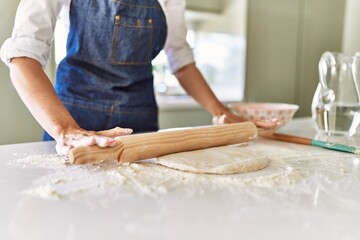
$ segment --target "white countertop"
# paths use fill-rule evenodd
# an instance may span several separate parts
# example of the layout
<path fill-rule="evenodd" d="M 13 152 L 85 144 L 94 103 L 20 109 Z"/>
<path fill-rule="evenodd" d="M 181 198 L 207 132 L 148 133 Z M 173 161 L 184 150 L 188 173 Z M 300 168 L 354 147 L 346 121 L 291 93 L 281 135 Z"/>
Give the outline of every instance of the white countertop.
<path fill-rule="evenodd" d="M 315 239 L 360 239 L 360 158 L 355 155 L 326 150 L 319 148 L 260 139 L 249 146 L 258 147 L 281 165 L 272 165 L 267 169 L 239 176 L 199 176 L 202 180 L 196 181 L 197 177 L 189 173 L 179 174 L 175 170 L 144 168 L 137 163 L 130 169 L 123 165 L 121 172 L 127 174 L 121 176 L 114 170 L 114 164 L 82 167 L 62 165 L 62 160 L 54 155 L 54 143 L 33 143 L 0 146 L 0 240 L 21 239 L 33 240 L 48 239 L 161 239 Z M 315 133 L 311 119 L 297 119 L 280 131 L 312 137 Z M 349 139 L 334 139 L 339 142 L 356 143 L 358 138 Z M 148 177 L 147 181 L 136 181 L 140 174 L 144 174 Z M 151 174 L 162 170 L 164 178 L 159 178 Z M 33 194 L 35 189 L 44 189 L 46 194 Z M 46 156 L 56 162 L 50 164 Z M 106 177 L 114 177 L 114 181 L 110 181 Z"/>

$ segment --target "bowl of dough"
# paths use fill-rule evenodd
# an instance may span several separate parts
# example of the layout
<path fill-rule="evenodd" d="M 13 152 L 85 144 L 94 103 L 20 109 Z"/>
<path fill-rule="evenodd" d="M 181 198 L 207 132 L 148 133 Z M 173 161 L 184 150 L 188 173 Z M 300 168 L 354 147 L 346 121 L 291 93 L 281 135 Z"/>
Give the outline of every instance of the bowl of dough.
<path fill-rule="evenodd" d="M 236 115 L 240 116 L 246 120 L 253 121 L 271 121 L 276 118 L 279 122 L 279 127 L 286 125 L 287 123 L 291 121 L 294 115 L 299 108 L 299 106 L 294 104 L 282 103 L 264 103 L 250 102 L 248 103 L 232 103 L 228 105 L 230 111 Z"/>

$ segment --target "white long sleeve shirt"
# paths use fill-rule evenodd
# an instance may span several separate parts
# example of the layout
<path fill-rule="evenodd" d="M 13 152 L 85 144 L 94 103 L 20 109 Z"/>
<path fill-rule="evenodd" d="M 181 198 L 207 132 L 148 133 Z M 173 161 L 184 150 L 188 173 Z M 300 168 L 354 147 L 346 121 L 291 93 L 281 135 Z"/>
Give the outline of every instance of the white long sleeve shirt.
<path fill-rule="evenodd" d="M 68 30 L 69 26 L 69 13 L 71 0 L 21 0 L 16 15 L 12 36 L 5 41 L 1 49 L 1 58 L 4 63 L 8 65 L 12 58 L 19 57 L 28 57 L 37 60 L 44 68 L 49 60 L 54 31 L 57 20 L 61 21 Z M 187 30 L 185 24 L 184 13 L 186 4 L 185 0 L 158 0 L 165 14 L 168 27 L 168 33 L 166 42 L 164 48 L 168 61 L 168 65 L 171 72 L 175 72 L 182 67 L 194 62 L 192 51 L 186 40 L 186 34 Z"/>

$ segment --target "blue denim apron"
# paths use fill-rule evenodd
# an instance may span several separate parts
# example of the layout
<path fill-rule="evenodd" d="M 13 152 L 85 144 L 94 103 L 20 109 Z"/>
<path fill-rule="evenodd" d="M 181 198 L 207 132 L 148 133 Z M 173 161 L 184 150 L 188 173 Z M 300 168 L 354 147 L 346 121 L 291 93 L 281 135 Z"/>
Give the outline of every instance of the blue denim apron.
<path fill-rule="evenodd" d="M 108 129 L 118 126 L 132 129 L 136 132 L 158 131 L 158 112 L 154 94 L 152 68 L 151 60 L 160 52 L 164 45 L 167 33 L 166 19 L 161 7 L 157 0 L 72 0 L 70 10 L 70 29 L 67 42 L 67 55 L 58 66 L 55 90 L 60 99 L 71 114 L 82 128 L 96 131 Z M 50 135 L 44 134 L 44 140 L 50 139 Z"/>

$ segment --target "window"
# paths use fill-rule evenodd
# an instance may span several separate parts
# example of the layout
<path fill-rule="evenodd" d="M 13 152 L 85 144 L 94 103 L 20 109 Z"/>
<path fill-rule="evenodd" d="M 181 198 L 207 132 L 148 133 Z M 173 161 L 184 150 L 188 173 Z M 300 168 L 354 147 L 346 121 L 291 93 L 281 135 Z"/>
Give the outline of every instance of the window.
<path fill-rule="evenodd" d="M 187 39 L 194 51 L 194 55 L 197 66 L 218 98 L 223 101 L 239 101 L 243 99 L 245 76 L 245 61 L 246 41 L 244 37 L 231 34 L 211 32 L 196 32 L 189 29 Z M 153 62 L 154 67 L 155 87 L 158 94 L 167 95 L 181 95 L 185 94 L 174 76 L 172 76 L 166 66 L 166 59 L 165 55 L 162 51 Z"/>

